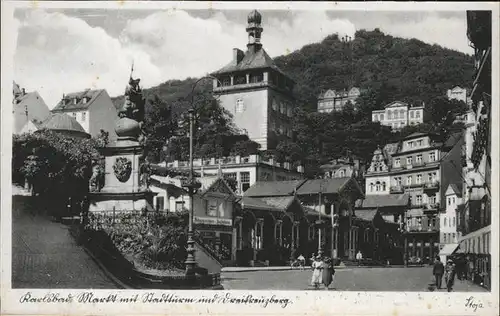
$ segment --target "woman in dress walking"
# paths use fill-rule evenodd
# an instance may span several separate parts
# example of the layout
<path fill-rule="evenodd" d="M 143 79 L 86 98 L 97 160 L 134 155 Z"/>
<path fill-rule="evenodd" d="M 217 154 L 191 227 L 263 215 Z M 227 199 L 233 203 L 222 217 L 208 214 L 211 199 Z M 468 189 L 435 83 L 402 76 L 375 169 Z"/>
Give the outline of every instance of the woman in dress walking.
<path fill-rule="evenodd" d="M 330 258 L 326 258 L 323 263 L 322 278 L 323 285 L 325 286 L 325 290 L 328 290 L 330 285 L 331 284 L 333 280 L 333 276 L 335 272 L 332 259 Z"/>
<path fill-rule="evenodd" d="M 321 257 L 319 255 L 315 257 L 315 259 L 312 264 L 311 267 L 313 271 L 311 283 L 314 288 L 318 289 L 322 281 L 321 279 L 322 277 L 322 273 L 323 264 L 321 260 Z"/>
<path fill-rule="evenodd" d="M 448 292 L 451 292 L 453 288 L 454 282 L 455 281 L 456 269 L 455 265 L 451 259 L 449 259 L 445 268 L 445 279 Z"/>

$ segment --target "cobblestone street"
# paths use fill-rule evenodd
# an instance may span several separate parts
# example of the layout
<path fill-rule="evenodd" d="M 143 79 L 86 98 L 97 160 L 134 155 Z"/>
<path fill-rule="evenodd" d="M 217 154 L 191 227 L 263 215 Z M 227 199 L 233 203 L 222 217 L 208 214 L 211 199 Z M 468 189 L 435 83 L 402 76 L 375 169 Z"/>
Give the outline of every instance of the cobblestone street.
<path fill-rule="evenodd" d="M 414 267 L 407 268 L 351 268 L 337 269 L 331 289 L 343 291 L 428 291 L 429 284 L 434 284 L 432 274 L 432 268 L 428 267 Z M 302 271 L 298 270 L 289 270 L 285 271 L 263 271 L 241 272 L 222 272 L 222 282 L 225 289 L 232 290 L 238 290 L 242 289 L 251 290 L 312 290 L 310 284 L 312 272 L 309 270 Z M 456 280 L 455 284 L 454 291 L 459 292 L 485 292 L 486 290 L 469 282 Z M 439 291 L 447 291 L 442 289 Z"/>
<path fill-rule="evenodd" d="M 13 202 L 12 261 L 12 288 L 78 288 L 111 289 L 117 288 L 82 248 L 78 246 L 72 238 L 66 226 L 51 221 L 46 217 L 29 212 L 24 208 L 22 203 Z"/>

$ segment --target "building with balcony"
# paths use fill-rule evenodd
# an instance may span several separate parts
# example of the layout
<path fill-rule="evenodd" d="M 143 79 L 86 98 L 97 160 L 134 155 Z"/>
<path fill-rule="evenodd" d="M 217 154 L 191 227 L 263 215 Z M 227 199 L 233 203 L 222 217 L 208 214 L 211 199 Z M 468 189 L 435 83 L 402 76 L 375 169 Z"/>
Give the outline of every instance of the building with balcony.
<path fill-rule="evenodd" d="M 491 286 L 491 161 L 491 142 L 492 138 L 491 127 L 492 122 L 491 117 L 492 106 L 491 101 L 491 91 L 492 87 L 491 78 L 491 60 L 492 22 L 491 11 L 467 11 L 467 36 L 470 42 L 470 46 L 475 49 L 475 65 L 476 71 L 473 79 L 473 87 L 470 95 L 471 101 L 465 133 L 465 142 L 462 153 L 462 168 L 464 181 L 463 186 L 463 204 L 459 205 L 457 214 L 459 231 L 462 235 L 459 241 L 460 245 L 459 253 L 463 253 L 468 264 L 468 278 L 473 281 L 487 288 Z"/>
<path fill-rule="evenodd" d="M 204 159 L 194 159 L 193 164 L 194 171 L 199 174 L 201 178 L 208 176 L 216 176 L 220 169 L 225 179 L 232 179 L 236 184 L 234 190 L 236 194 L 241 195 L 251 186 L 260 181 L 279 181 L 303 179 L 304 170 L 302 166 L 293 167 L 292 163 L 279 163 L 272 159 L 266 159 L 258 155 L 252 155 L 245 157 L 237 156 L 227 157 L 219 159 L 214 158 Z M 158 165 L 186 172 L 189 170 L 189 161 L 175 161 Z"/>
<path fill-rule="evenodd" d="M 254 10 L 249 15 L 247 20 L 248 24 L 246 30 L 248 34 L 247 50 L 244 52 L 236 48 L 233 51 L 233 59 L 229 64 L 211 75 L 217 78 L 213 80 L 213 91 L 222 106 L 232 114 L 235 125 L 240 129 L 245 130 L 250 139 L 260 144 L 261 150 L 274 149 L 278 143 L 280 139 L 292 139 L 292 118 L 295 106 L 293 94 L 294 81 L 278 67 L 262 47 L 261 36 L 263 29 L 261 25 L 262 18 L 260 13 Z"/>
<path fill-rule="evenodd" d="M 104 89 L 92 90 L 88 89 L 84 91 L 66 94 L 52 110 L 53 114 L 63 113 L 73 117 L 84 129 L 84 131 L 94 137 L 99 136 L 101 129 L 109 133 L 109 140 L 116 139 L 115 126 L 115 122 L 118 118 L 118 113 L 110 97 Z"/>
<path fill-rule="evenodd" d="M 444 141 L 437 135 L 421 133 L 414 133 L 395 143 L 387 144 L 383 149 L 377 148 L 365 175 L 365 199 L 378 198 L 378 207 L 386 210 L 381 214 L 387 222 L 391 220 L 400 225 L 399 229 L 403 231 L 406 258 L 414 257 L 431 258 L 439 253 L 439 224 L 440 204 L 449 185 L 453 184 L 461 191 L 460 159 L 463 140 L 461 133 L 452 134 Z M 396 206 L 389 205 L 393 199 L 398 199 L 403 197 L 408 200 L 407 204 Z M 360 207 L 369 202 L 358 202 Z"/>
<path fill-rule="evenodd" d="M 411 106 L 404 102 L 399 101 L 395 101 L 391 103 L 386 105 L 384 109 L 372 111 L 372 122 L 380 122 L 381 125 L 388 126 L 395 130 L 399 130 L 407 126 L 420 124 L 427 120 L 428 115 L 425 109 L 425 105 L 419 106 Z"/>
<path fill-rule="evenodd" d="M 50 115 L 50 111 L 41 96 L 36 91 L 32 92 L 26 92 L 24 88 L 22 88 L 15 82 L 13 82 L 13 117 L 14 121 L 13 130 L 13 134 L 31 133 L 39 129 L 41 125 Z"/>
<path fill-rule="evenodd" d="M 349 91 L 344 90 L 342 91 L 337 91 L 330 89 L 325 92 L 322 92 L 318 97 L 318 104 L 317 106 L 318 112 L 323 113 L 338 112 L 343 110 L 346 104 L 350 103 L 354 106 L 356 105 L 356 101 L 360 94 L 360 89 L 356 87 L 352 87 Z"/>

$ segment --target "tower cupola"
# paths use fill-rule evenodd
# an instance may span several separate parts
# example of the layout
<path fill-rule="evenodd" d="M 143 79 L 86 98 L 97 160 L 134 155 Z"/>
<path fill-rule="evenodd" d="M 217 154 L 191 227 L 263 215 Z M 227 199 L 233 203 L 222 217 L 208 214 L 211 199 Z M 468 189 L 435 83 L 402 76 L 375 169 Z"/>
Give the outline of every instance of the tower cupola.
<path fill-rule="evenodd" d="M 262 46 L 261 41 L 261 33 L 263 32 L 263 28 L 261 26 L 262 16 L 257 10 L 253 10 L 248 16 L 247 20 L 248 24 L 246 30 L 248 34 L 248 42 L 247 46 L 249 50 L 258 51 Z"/>

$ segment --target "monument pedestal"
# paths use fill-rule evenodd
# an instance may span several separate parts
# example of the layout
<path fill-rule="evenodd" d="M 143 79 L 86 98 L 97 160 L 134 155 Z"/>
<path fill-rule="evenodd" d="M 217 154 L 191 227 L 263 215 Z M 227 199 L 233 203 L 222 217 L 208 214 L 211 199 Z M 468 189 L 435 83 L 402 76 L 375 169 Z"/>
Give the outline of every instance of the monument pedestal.
<path fill-rule="evenodd" d="M 150 211 L 154 210 L 153 203 L 153 198 L 156 193 L 152 192 L 140 183 L 140 159 L 143 149 L 135 137 L 119 137 L 115 143 L 101 149 L 101 152 L 105 158 L 105 166 L 104 187 L 98 192 L 91 192 L 89 195 L 90 201 L 89 212 L 104 211 L 121 211 L 146 210 Z M 127 120 L 122 118 L 120 121 Z"/>

